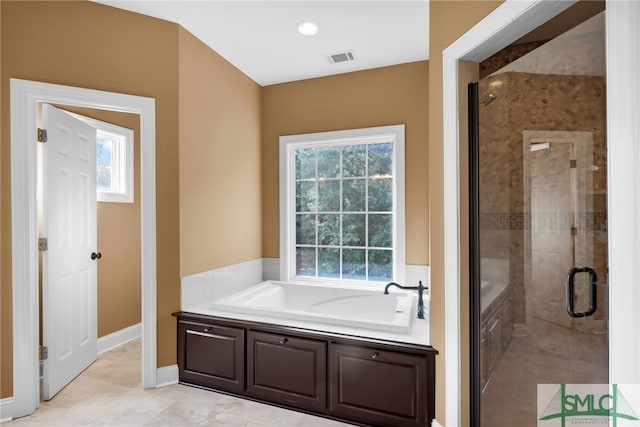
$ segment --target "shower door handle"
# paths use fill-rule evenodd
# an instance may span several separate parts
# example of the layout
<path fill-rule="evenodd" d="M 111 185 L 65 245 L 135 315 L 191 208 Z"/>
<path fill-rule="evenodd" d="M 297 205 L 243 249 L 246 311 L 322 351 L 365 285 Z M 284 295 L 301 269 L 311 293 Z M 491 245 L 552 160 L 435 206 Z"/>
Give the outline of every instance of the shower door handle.
<path fill-rule="evenodd" d="M 568 273 L 566 285 L 566 297 L 567 311 L 570 316 L 576 318 L 592 316 L 595 312 L 597 307 L 597 275 L 594 269 L 587 267 L 580 267 L 578 268 L 572 268 Z M 575 311 L 574 300 L 575 276 L 579 273 L 588 273 L 590 278 L 589 283 L 589 307 L 587 311 L 577 312 Z"/>

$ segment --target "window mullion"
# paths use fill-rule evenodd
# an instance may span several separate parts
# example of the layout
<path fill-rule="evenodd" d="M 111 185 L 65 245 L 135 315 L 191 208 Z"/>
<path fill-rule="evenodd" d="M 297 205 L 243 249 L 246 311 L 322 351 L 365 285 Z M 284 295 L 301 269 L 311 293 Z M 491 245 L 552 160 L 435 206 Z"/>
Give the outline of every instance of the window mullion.
<path fill-rule="evenodd" d="M 295 155 L 295 149 L 291 149 L 289 161 L 290 165 L 289 170 L 292 170 L 291 177 L 293 178 L 288 180 L 289 183 L 293 182 L 289 192 L 289 199 L 290 207 L 289 212 L 293 212 L 293 217 L 290 221 L 289 227 L 291 231 L 291 236 L 289 244 L 289 261 L 290 265 L 288 270 L 291 277 L 297 276 L 297 232 L 296 225 L 298 212 L 297 211 L 297 169 Z"/>
<path fill-rule="evenodd" d="M 340 191 L 340 200 L 339 211 L 338 215 L 339 221 L 339 278 L 342 279 L 343 277 L 343 243 L 342 239 L 343 225 L 343 200 L 344 182 L 343 159 L 343 147 L 340 147 L 339 164 Z"/>
<path fill-rule="evenodd" d="M 365 157 L 365 239 L 364 243 L 365 247 L 365 280 L 369 280 L 369 267 L 368 263 L 369 255 L 368 240 L 369 234 L 368 230 L 369 208 L 369 168 L 369 151 L 370 147 L 369 144 L 366 144 Z"/>
<path fill-rule="evenodd" d="M 318 148 L 314 149 L 315 157 L 315 211 L 314 218 L 315 222 L 314 226 L 315 234 L 315 278 L 319 277 L 319 259 L 318 236 L 318 223 L 319 201 L 320 197 L 319 190 L 319 184 L 318 161 Z"/>

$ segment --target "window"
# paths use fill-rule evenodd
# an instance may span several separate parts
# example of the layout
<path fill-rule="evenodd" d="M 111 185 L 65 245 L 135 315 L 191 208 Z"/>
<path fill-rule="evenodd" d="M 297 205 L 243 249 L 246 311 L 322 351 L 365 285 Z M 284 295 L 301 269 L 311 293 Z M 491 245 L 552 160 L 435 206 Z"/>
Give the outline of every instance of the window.
<path fill-rule="evenodd" d="M 97 202 L 112 202 L 133 203 L 134 199 L 133 189 L 134 187 L 133 130 L 111 124 L 75 114 L 71 114 L 77 118 L 96 128 L 96 156 L 97 168 L 96 172 L 97 190 Z"/>
<path fill-rule="evenodd" d="M 312 280 L 348 283 L 369 283 L 403 281 L 404 261 L 404 125 L 392 126 L 280 137 L 281 215 L 281 278 L 285 280 Z"/>
<path fill-rule="evenodd" d="M 96 176 L 98 196 L 98 201 L 117 202 L 133 202 L 133 196 L 132 191 L 127 195 L 127 184 L 132 182 L 132 176 L 128 180 L 127 173 L 127 167 L 129 162 L 127 162 L 127 147 L 132 145 L 131 143 L 127 144 L 127 137 L 122 133 L 109 132 L 102 129 L 97 129 L 96 150 L 97 171 Z"/>

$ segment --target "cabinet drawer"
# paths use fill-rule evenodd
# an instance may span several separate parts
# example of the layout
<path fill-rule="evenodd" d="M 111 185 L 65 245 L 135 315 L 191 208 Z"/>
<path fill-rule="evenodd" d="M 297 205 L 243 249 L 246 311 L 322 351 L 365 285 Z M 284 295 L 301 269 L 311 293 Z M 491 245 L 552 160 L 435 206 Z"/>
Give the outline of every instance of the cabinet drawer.
<path fill-rule="evenodd" d="M 248 330 L 247 335 L 247 392 L 253 396 L 267 399 L 274 402 L 306 409 L 325 412 L 326 408 L 326 342 Z"/>
<path fill-rule="evenodd" d="M 188 322 L 179 322 L 178 335 L 179 343 L 179 350 L 178 359 L 180 380 L 186 382 L 203 386 L 235 392 L 240 392 L 244 390 L 244 330 L 233 328 Z"/>
<path fill-rule="evenodd" d="M 370 348 L 331 343 L 329 347 L 330 373 L 330 386 L 329 407 L 332 414 L 361 420 L 374 425 L 393 426 L 425 426 L 427 421 L 427 359 L 423 356 Z"/>

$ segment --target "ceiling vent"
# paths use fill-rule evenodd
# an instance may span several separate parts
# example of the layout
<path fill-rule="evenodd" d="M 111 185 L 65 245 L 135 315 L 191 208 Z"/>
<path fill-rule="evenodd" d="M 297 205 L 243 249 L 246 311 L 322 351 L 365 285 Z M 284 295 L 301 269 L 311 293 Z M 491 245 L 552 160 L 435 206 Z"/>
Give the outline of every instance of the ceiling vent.
<path fill-rule="evenodd" d="M 338 53 L 327 54 L 326 56 L 332 64 L 339 63 L 348 62 L 356 60 L 356 57 L 354 51 L 350 50 L 349 51 L 337 52 Z"/>

